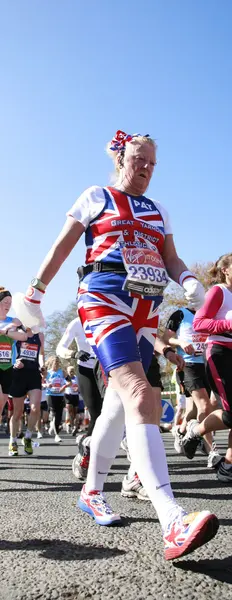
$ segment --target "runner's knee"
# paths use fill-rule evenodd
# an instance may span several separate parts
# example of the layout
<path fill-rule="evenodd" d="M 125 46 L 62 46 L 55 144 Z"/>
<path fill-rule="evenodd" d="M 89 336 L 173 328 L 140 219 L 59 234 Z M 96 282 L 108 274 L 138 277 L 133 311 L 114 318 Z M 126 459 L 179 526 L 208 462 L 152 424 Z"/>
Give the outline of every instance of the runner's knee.
<path fill-rule="evenodd" d="M 224 410 L 222 413 L 222 420 L 224 424 L 224 425 L 230 429 L 232 429 L 232 412 Z"/>

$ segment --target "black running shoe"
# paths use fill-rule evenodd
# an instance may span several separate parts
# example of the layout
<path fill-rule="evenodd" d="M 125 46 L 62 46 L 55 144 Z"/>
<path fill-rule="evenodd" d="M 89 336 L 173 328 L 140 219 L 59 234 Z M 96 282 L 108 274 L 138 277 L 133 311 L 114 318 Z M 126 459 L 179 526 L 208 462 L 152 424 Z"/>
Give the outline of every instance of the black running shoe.
<path fill-rule="evenodd" d="M 187 432 L 184 437 L 183 439 L 182 446 L 183 452 L 188 459 L 193 459 L 195 455 L 201 436 L 197 435 L 194 435 L 193 431 L 194 427 L 198 424 L 198 421 L 194 419 L 190 421 L 187 427 Z"/>
<path fill-rule="evenodd" d="M 217 470 L 217 479 L 222 482 L 232 484 L 232 465 L 230 465 L 222 461 L 220 464 L 218 469 Z"/>

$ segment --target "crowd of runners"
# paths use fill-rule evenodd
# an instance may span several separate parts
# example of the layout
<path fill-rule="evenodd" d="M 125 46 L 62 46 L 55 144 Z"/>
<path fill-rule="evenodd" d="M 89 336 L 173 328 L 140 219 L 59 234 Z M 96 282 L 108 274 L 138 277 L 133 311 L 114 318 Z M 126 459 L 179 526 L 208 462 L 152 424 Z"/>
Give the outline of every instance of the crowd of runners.
<path fill-rule="evenodd" d="M 84 482 L 78 502 L 79 509 L 90 514 L 100 526 L 121 524 L 121 518 L 107 502 L 103 490 L 106 478 L 120 445 L 128 455 L 128 472 L 122 482 L 122 495 L 152 502 L 161 525 L 165 558 L 169 560 L 188 554 L 214 537 L 219 527 L 218 517 L 207 510 L 188 514 L 177 502 L 172 491 L 160 428 L 162 386 L 158 356 L 162 355 L 173 364 L 176 374 L 178 404 L 172 430 L 174 437 L 174 452 L 182 453 L 191 461 L 199 447 L 206 456 L 207 465 L 221 481 L 232 482 L 232 377 L 231 373 L 232 325 L 232 254 L 224 254 L 210 270 L 211 286 L 206 294 L 202 285 L 176 252 L 168 213 L 160 203 L 145 196 L 156 162 L 156 143 L 147 135 L 129 135 L 119 130 L 106 148 L 115 166 L 115 184 L 107 187 L 93 186 L 82 193 L 69 211 L 63 228 L 25 294 L 14 294 L 13 305 L 17 318 L 8 317 L 12 301 L 10 290 L 0 288 L 0 398 L 2 411 L 7 401 L 9 410 L 9 453 L 12 458 L 18 455 L 18 435 L 22 437 L 24 452 L 30 456 L 33 452 L 32 435 L 35 430 L 40 439 L 43 426 L 59 445 L 62 440 L 62 425 L 63 421 L 68 434 L 76 436 L 77 450 L 72 466 L 74 475 Z M 86 264 L 78 268 L 79 283 L 77 302 L 77 316 L 68 326 L 56 349 L 56 356 L 45 361 L 44 338 L 45 324 L 41 309 L 41 303 L 47 287 L 84 232 L 86 245 Z M 162 339 L 157 334 L 163 295 L 170 279 L 183 287 L 185 302 L 170 315 Z M 228 448 L 225 456 L 220 456 L 215 443 L 215 431 L 229 429 Z M 28 407 L 25 430 L 22 434 L 22 416 L 25 411 L 25 398 Z M 65 370 L 61 368 L 60 358 L 72 362 Z M 69 349 L 73 339 L 76 343 L 76 351 Z M 88 410 L 89 426 L 84 418 Z"/>

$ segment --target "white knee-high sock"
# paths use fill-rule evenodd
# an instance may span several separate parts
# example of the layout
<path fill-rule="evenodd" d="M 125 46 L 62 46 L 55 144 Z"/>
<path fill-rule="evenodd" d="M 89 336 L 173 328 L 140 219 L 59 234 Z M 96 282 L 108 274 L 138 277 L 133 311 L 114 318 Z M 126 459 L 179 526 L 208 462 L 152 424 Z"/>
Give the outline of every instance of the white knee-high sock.
<path fill-rule="evenodd" d="M 134 478 L 136 474 L 136 470 L 133 463 L 130 463 L 130 464 L 127 475 L 128 479 L 130 479 Z"/>
<path fill-rule="evenodd" d="M 138 424 L 131 422 L 127 422 L 126 426 L 128 447 L 131 455 L 131 461 L 156 511 L 163 530 L 172 517 L 178 510 L 178 506 L 174 498 L 170 483 L 165 452 L 163 442 L 157 425 L 149 424 Z"/>
<path fill-rule="evenodd" d="M 124 409 L 120 398 L 116 391 L 111 387 L 107 387 L 103 403 L 101 415 L 97 419 L 91 438 L 90 447 L 90 459 L 86 484 L 86 492 L 97 490 L 102 491 L 108 472 L 119 448 L 123 435 L 125 423 L 125 418 Z"/>

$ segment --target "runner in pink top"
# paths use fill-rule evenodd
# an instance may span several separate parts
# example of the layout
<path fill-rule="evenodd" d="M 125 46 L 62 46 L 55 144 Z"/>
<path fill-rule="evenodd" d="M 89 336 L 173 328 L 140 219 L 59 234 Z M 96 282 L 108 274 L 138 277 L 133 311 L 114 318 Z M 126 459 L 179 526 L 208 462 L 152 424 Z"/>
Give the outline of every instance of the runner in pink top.
<path fill-rule="evenodd" d="M 196 314 L 194 320 L 194 329 L 198 332 L 203 332 L 208 334 L 206 345 L 205 361 L 207 374 L 210 386 L 220 403 L 222 408 L 216 410 L 209 415 L 199 424 L 196 420 L 192 420 L 189 424 L 186 439 L 190 445 L 196 444 L 200 436 L 204 435 L 209 432 L 218 430 L 229 429 L 228 449 L 225 458 L 221 463 L 217 472 L 217 476 L 219 480 L 227 482 L 232 482 L 232 253 L 228 253 L 220 257 L 213 267 L 209 271 L 213 285 L 206 295 L 204 304 Z"/>

